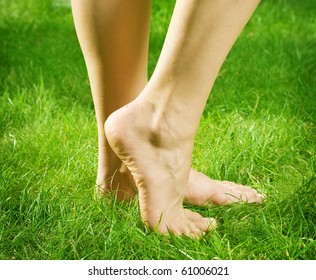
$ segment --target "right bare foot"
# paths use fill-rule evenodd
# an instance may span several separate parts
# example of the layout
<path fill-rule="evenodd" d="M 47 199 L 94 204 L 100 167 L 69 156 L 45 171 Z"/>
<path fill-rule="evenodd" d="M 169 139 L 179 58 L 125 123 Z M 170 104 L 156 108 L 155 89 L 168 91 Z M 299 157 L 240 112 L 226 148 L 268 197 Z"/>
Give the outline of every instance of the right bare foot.
<path fill-rule="evenodd" d="M 152 104 L 146 100 L 139 98 L 115 112 L 109 117 L 105 124 L 105 130 L 107 138 L 114 151 L 131 172 L 139 193 L 140 208 L 141 216 L 145 224 L 163 234 L 169 233 L 177 235 L 200 236 L 205 232 L 215 227 L 216 223 L 214 219 L 208 218 L 204 218 L 197 213 L 183 209 L 183 203 L 184 197 L 187 187 L 188 177 L 190 169 L 192 149 L 193 145 L 193 137 L 182 137 L 181 130 L 177 127 L 170 129 L 169 123 L 165 118 L 161 117 L 157 120 Z"/>

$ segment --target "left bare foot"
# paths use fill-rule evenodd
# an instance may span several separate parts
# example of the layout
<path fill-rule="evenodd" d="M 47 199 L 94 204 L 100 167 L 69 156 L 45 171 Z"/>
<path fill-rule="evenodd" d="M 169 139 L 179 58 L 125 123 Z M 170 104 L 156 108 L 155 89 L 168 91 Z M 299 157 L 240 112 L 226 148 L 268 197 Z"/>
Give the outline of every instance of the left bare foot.
<path fill-rule="evenodd" d="M 96 184 L 96 191 L 98 195 L 103 196 L 109 193 L 113 193 L 119 201 L 129 201 L 134 198 L 138 191 L 135 184 L 133 177 L 131 173 L 123 163 L 120 163 L 115 170 L 111 176 L 106 177 L 104 176 L 105 172 L 98 172 Z"/>
<path fill-rule="evenodd" d="M 185 202 L 192 205 L 203 206 L 212 204 L 219 205 L 225 205 L 233 203 L 257 203 L 261 204 L 265 199 L 264 195 L 258 193 L 255 189 L 232 182 L 226 181 L 220 181 L 211 179 L 207 176 L 202 173 L 195 170 L 191 169 L 190 173 L 189 182 L 189 187 L 185 195 L 184 203 Z"/>

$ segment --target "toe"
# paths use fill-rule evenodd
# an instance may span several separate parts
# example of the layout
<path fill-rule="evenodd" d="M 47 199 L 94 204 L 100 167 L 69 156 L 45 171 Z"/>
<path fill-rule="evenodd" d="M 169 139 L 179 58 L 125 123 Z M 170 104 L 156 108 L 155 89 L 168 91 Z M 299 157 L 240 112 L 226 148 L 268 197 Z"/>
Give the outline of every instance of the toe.
<path fill-rule="evenodd" d="M 228 194 L 225 195 L 230 197 L 226 203 L 227 204 L 235 202 L 256 203 L 262 204 L 266 199 L 266 195 L 260 194 L 257 190 L 250 187 L 234 183 L 235 182 L 226 181 L 222 181 L 222 182 L 225 186 L 230 188 L 231 192 L 232 193 Z"/>
<path fill-rule="evenodd" d="M 216 219 L 212 218 L 204 218 L 204 221 L 205 219 L 208 225 L 208 231 L 210 231 L 216 229 L 217 225 Z"/>
<path fill-rule="evenodd" d="M 216 220 L 213 218 L 205 218 L 199 214 L 191 211 L 185 210 L 188 211 L 187 214 L 188 217 L 195 226 L 195 228 L 196 226 L 201 233 L 206 232 L 212 230 L 216 227 Z"/>
<path fill-rule="evenodd" d="M 261 204 L 262 203 L 266 202 L 267 200 L 266 195 L 265 194 L 257 193 L 256 196 L 256 202 Z"/>
<path fill-rule="evenodd" d="M 245 202 L 250 203 L 259 203 L 259 204 L 263 203 L 266 199 L 266 198 L 264 194 L 260 194 L 257 190 L 253 189 L 251 189 L 248 191 L 243 193 L 243 198 L 241 199 Z"/>
<path fill-rule="evenodd" d="M 186 227 L 183 231 L 183 235 L 193 238 L 198 238 L 202 236 L 203 234 L 203 232 L 194 224 L 196 223 L 190 222 L 188 226 L 189 227 Z"/>
<path fill-rule="evenodd" d="M 199 229 L 200 233 L 205 233 L 214 230 L 216 227 L 216 220 L 213 218 L 205 218 L 201 217 L 203 218 L 199 221 L 196 221 L 195 224 L 198 229 Z"/>

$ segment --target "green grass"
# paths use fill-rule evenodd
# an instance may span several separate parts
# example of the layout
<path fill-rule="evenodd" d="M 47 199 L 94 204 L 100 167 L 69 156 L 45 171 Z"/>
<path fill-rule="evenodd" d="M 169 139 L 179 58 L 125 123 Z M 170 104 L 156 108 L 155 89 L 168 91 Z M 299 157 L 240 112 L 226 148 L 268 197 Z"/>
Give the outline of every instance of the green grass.
<path fill-rule="evenodd" d="M 268 200 L 264 205 L 240 205 L 203 208 L 195 208 L 200 214 L 216 217 L 221 224 L 217 230 L 199 240 L 184 238 L 168 238 L 147 232 L 139 217 L 137 200 L 127 204 L 118 203 L 113 197 L 102 200 L 95 199 L 94 184 L 97 161 L 97 134 L 92 101 L 85 66 L 75 33 L 70 8 L 52 6 L 49 1 L 14 1 L 4 0 L 0 6 L 0 90 L 0 259 L 267 259 L 316 259 L 316 188 L 315 184 L 316 86 L 316 23 L 314 1 L 268 0 L 262 2 L 226 60 L 206 106 L 196 140 L 193 161 L 195 167 L 213 178 L 231 180 L 254 186 L 267 194 Z M 153 0 L 153 9 L 149 73 L 152 73 L 160 51 L 173 6 L 173 2 Z"/>

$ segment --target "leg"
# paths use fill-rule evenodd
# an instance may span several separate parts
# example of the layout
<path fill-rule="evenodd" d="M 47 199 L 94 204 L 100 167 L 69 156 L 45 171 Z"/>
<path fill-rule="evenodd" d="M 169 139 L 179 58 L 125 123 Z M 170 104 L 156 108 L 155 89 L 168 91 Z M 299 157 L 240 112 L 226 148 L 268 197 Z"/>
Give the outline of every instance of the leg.
<path fill-rule="evenodd" d="M 110 144 L 115 152 L 132 173 L 139 192 L 141 213 L 143 221 L 151 227 L 163 233 L 170 232 L 177 234 L 194 235 L 199 235 L 208 229 L 213 220 L 206 219 L 197 214 L 183 209 L 184 196 L 187 191 L 194 137 L 210 91 L 222 64 L 233 44 L 260 0 L 215 0 L 209 1 L 193 0 L 189 1 L 179 0 L 176 5 L 162 52 L 155 70 L 149 82 L 137 99 L 114 113 L 109 117 L 105 124 L 105 131 Z"/>
<path fill-rule="evenodd" d="M 95 109 L 98 128 L 98 162 L 97 185 L 101 192 L 112 190 L 118 191 L 117 195 L 120 199 L 132 197 L 134 193 L 131 175 L 121 161 L 113 152 L 106 139 L 104 131 L 104 122 L 112 112 L 133 100 L 141 91 L 147 83 L 147 70 L 150 12 L 150 0 L 106 0 L 73 0 L 72 4 L 74 20 L 78 37 L 85 59 L 90 81 Z"/>
<path fill-rule="evenodd" d="M 88 70 L 95 107 L 98 127 L 98 162 L 97 183 L 98 191 L 104 193 L 110 190 L 116 191 L 119 199 L 127 199 L 133 197 L 136 190 L 134 182 L 127 168 L 113 152 L 106 139 L 103 127 L 104 122 L 111 113 L 134 99 L 147 83 L 147 64 L 148 48 L 150 1 L 146 0 L 128 1 L 92 1 L 83 0 L 72 2 L 75 25 Z M 262 202 L 256 191 L 246 187 L 232 183 L 226 184 L 211 179 L 203 174 L 191 169 L 188 189 L 185 195 L 186 202 L 196 205 L 203 205 L 208 203 L 219 204 L 225 204 L 239 201 Z"/>

